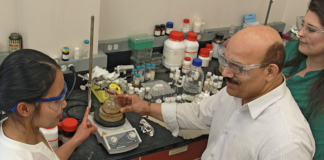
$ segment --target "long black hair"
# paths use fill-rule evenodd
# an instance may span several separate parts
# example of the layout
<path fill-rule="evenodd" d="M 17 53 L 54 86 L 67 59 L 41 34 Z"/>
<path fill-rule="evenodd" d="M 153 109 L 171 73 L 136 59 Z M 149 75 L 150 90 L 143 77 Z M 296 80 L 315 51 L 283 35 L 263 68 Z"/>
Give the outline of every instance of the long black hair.
<path fill-rule="evenodd" d="M 313 115 L 314 119 L 319 113 L 323 113 L 324 111 L 324 70 L 321 70 L 314 82 L 308 86 L 306 93 L 308 101 L 306 104 L 307 104 L 307 114 Z M 320 20 L 321 25 L 324 26 L 324 1 L 322 0 L 311 0 L 310 5 L 309 3 L 308 11 L 311 11 L 317 14 Z M 290 70 L 289 76 L 293 76 L 296 72 L 298 69 L 300 65 L 308 56 L 305 55 L 298 50 L 297 51 L 296 55 L 297 54 L 296 58 L 293 59 L 285 64 L 285 67 L 292 67 L 291 72 Z M 295 47 L 299 47 L 299 43 L 295 46 Z"/>
<path fill-rule="evenodd" d="M 7 115 L 12 117 L 15 122 L 19 122 L 21 125 L 25 127 L 24 123 L 19 115 L 16 111 L 10 111 L 14 106 L 20 102 L 24 102 L 32 104 L 37 104 L 34 102 L 44 97 L 45 97 L 49 89 L 52 85 L 55 79 L 56 75 L 56 71 L 60 68 L 54 60 L 48 56 L 38 51 L 29 49 L 23 49 L 15 52 L 9 55 L 3 62 L 0 67 L 0 119 L 4 118 L 3 117 L 2 112 L 3 110 Z M 35 105 L 36 108 L 34 114 L 36 117 L 39 113 L 40 108 Z M 31 124 L 32 125 L 33 118 L 32 117 Z"/>

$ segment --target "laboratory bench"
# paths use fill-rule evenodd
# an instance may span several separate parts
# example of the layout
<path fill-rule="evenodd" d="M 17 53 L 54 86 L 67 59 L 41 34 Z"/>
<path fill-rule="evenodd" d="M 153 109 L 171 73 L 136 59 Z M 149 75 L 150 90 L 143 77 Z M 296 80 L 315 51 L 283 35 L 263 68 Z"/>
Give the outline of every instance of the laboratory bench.
<path fill-rule="evenodd" d="M 105 159 L 114 160 L 121 159 L 144 160 L 153 159 L 157 160 L 162 159 L 175 159 L 179 160 L 184 159 L 193 159 L 200 158 L 207 145 L 208 135 L 203 135 L 193 139 L 184 139 L 181 137 L 174 137 L 169 130 L 160 125 L 149 120 L 147 120 L 149 124 L 151 124 L 155 131 L 153 138 L 142 132 L 139 126 L 139 122 L 142 116 L 132 112 L 130 113 L 125 113 L 126 117 L 131 124 L 137 131 L 142 141 L 137 148 L 130 151 L 118 154 L 109 154 L 106 149 L 102 145 L 98 143 L 95 135 L 91 135 L 79 146 L 75 150 L 69 159 L 71 160 L 88 159 L 93 159 L 98 160 Z M 85 110 L 87 102 L 87 90 L 80 90 L 77 85 L 76 88 L 71 94 L 68 100 L 67 106 L 64 110 L 62 119 L 67 118 L 69 116 L 82 120 Z M 218 62 L 215 60 L 211 60 L 209 67 L 203 68 L 205 74 L 209 71 L 213 73 L 218 69 Z M 165 80 L 166 82 L 170 82 L 169 75 L 168 73 L 156 73 L 156 79 Z M 102 105 L 92 93 L 92 107 L 98 109 Z"/>

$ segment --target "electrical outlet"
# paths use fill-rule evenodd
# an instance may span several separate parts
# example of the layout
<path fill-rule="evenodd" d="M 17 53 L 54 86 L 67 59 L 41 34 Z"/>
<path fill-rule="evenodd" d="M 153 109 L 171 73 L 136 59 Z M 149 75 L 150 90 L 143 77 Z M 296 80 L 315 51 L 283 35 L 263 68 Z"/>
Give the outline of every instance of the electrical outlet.
<path fill-rule="evenodd" d="M 119 51 L 121 50 L 122 41 L 120 40 L 104 40 L 106 41 L 102 41 L 100 45 L 102 47 L 102 51 L 105 53 L 107 53 Z M 128 48 L 128 45 L 127 46 Z"/>

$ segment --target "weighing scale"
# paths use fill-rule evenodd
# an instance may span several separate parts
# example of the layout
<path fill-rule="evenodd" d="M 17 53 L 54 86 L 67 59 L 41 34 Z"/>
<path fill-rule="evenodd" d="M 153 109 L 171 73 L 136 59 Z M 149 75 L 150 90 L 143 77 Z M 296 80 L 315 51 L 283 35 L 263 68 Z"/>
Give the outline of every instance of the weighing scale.
<path fill-rule="evenodd" d="M 105 147 L 109 154 L 116 154 L 126 152 L 133 149 L 137 148 L 142 141 L 135 128 L 134 129 L 126 118 L 125 119 L 125 123 L 119 126 L 115 127 L 104 127 L 98 123 L 97 122 L 92 115 L 89 115 L 88 118 L 91 122 L 95 124 L 98 128 L 97 132 L 95 132 L 96 137 L 98 141 L 98 143 L 100 143 Z"/>

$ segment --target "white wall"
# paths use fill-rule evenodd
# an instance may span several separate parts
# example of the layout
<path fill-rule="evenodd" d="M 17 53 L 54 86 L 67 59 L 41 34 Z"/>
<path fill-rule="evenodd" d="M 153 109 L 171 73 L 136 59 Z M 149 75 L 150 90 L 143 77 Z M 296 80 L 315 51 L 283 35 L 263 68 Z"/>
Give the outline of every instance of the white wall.
<path fill-rule="evenodd" d="M 19 32 L 18 25 L 18 0 L 0 0 L 0 52 L 7 51 L 9 51 L 9 39 L 10 33 L 17 32 Z"/>
<path fill-rule="evenodd" d="M 6 29 L 0 31 L 0 35 L 9 34 L 1 37 L 0 45 L 4 46 L 2 51 L 9 51 L 8 42 L 8 35 L 12 32 L 17 32 L 21 34 L 23 38 L 23 44 L 24 48 L 30 48 L 42 51 L 54 58 L 60 57 L 62 53 L 62 47 L 67 46 L 70 48 L 71 57 L 74 51 L 74 47 L 82 47 L 83 39 L 90 39 L 90 25 L 91 15 L 95 15 L 94 38 L 94 54 L 97 54 L 98 48 L 98 37 L 100 4 L 100 0 L 54 0 L 50 1 L 38 0 L 18 0 L 13 1 L 5 0 L 1 0 L 0 3 L 1 8 L 10 8 L 14 14 L 12 16 L 8 14 L 0 14 L 3 15 L 9 15 L 12 20 L 10 21 L 10 26 L 5 23 L 1 24 L 5 26 Z M 0 18 L 1 22 L 5 18 Z M 10 29 L 11 27 L 16 29 Z"/>
<path fill-rule="evenodd" d="M 260 23 L 264 23 L 269 1 L 270 0 L 166 0 L 162 1 L 154 0 L 63 0 L 4 0 L 0 0 L 0 52 L 9 50 L 8 43 L 8 38 L 11 32 L 17 32 L 23 34 L 24 47 L 33 48 L 45 52 L 54 58 L 61 56 L 61 48 L 64 46 L 69 46 L 73 52 L 73 48 L 82 44 L 82 40 L 90 37 L 90 16 L 95 15 L 95 23 L 94 46 L 97 46 L 99 40 L 103 40 L 121 38 L 125 38 L 132 34 L 143 33 L 153 34 L 154 25 L 164 23 L 171 21 L 175 22 L 174 29 L 180 30 L 183 18 L 188 18 L 192 21 L 195 16 L 201 16 L 206 23 L 206 28 L 228 27 L 232 24 L 239 26 L 243 24 L 243 14 L 257 13 L 257 19 Z M 295 21 L 296 16 L 305 14 L 309 0 L 275 0 L 272 6 L 268 22 L 279 21 L 287 22 L 286 29 L 287 31 Z M 94 49 L 95 54 L 98 49 Z"/>
<path fill-rule="evenodd" d="M 180 30 L 184 18 L 189 18 L 191 22 L 193 21 L 195 16 L 201 17 L 206 23 L 206 28 L 228 27 L 232 24 L 239 26 L 243 26 L 243 15 L 253 13 L 257 14 L 257 19 L 260 23 L 264 24 L 269 2 L 269 0 L 165 0 L 161 1 L 155 0 L 101 0 L 100 17 L 99 40 L 122 38 L 127 37 L 132 34 L 143 33 L 153 34 L 153 29 L 156 24 L 164 24 L 168 21 L 174 22 L 174 29 Z M 269 15 L 268 24 L 274 21 L 281 22 L 288 0 L 275 0 L 271 8 L 270 17 Z"/>
<path fill-rule="evenodd" d="M 282 20 L 284 22 L 286 22 L 285 32 L 289 31 L 289 30 L 292 26 L 296 27 L 296 17 L 299 16 L 304 16 L 306 13 L 308 8 L 309 0 L 288 0 Z"/>

